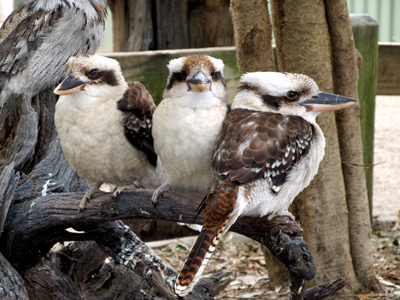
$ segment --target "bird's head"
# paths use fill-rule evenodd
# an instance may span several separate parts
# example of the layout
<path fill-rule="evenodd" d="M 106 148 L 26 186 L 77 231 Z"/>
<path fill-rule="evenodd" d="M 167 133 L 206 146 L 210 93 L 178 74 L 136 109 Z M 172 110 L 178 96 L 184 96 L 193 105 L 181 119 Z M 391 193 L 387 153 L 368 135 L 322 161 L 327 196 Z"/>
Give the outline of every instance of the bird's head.
<path fill-rule="evenodd" d="M 310 116 L 314 119 L 320 112 L 327 111 L 335 111 L 350 106 L 357 101 L 353 99 L 328 93 L 320 92 L 318 86 L 313 79 L 305 75 L 301 74 L 273 72 L 255 72 L 242 75 L 239 91 L 233 101 L 232 108 L 241 108 L 252 109 L 262 111 L 268 111 L 286 114 L 304 116 L 302 117 Z"/>
<path fill-rule="evenodd" d="M 227 100 L 227 94 L 223 71 L 224 67 L 224 63 L 220 60 L 207 55 L 190 55 L 187 56 L 171 60 L 167 66 L 169 70 L 169 75 L 163 97 L 166 98 L 172 97 L 177 98 L 184 96 L 189 92 L 199 92 L 197 93 L 212 92 L 217 97 L 226 102 Z"/>
<path fill-rule="evenodd" d="M 93 97 L 112 98 L 120 96 L 125 92 L 127 85 L 122 73 L 119 63 L 115 60 L 103 56 L 95 55 L 86 54 L 74 57 L 71 57 L 66 64 L 66 73 L 67 77 L 60 83 L 54 91 L 55 94 L 60 95 L 66 95 L 76 93 L 85 92 Z"/>

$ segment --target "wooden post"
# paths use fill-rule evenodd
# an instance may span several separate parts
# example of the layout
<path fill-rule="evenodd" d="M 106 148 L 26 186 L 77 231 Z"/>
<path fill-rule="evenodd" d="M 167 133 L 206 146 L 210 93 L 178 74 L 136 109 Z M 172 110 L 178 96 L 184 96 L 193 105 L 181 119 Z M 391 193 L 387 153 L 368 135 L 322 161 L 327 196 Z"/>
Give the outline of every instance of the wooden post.
<path fill-rule="evenodd" d="M 364 164 L 369 165 L 373 165 L 374 135 L 375 103 L 375 99 L 377 88 L 378 58 L 378 23 L 368 15 L 364 14 L 351 14 L 350 17 L 356 47 L 362 57 L 362 66 L 359 74 L 358 93 L 361 106 L 361 125 L 363 148 L 363 156 Z M 370 218 L 372 223 L 372 207 L 373 185 L 373 167 L 365 167 L 365 174 L 368 193 L 368 197 L 370 213 Z"/>

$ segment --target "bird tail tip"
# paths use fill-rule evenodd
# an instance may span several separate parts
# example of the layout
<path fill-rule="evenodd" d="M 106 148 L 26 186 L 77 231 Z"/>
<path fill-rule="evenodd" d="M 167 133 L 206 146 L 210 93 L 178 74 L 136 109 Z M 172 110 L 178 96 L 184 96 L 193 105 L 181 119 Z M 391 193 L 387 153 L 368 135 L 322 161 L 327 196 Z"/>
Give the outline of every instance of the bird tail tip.
<path fill-rule="evenodd" d="M 196 241 L 188 257 L 182 270 L 179 275 L 175 285 L 175 293 L 180 296 L 186 296 L 194 287 L 200 278 L 201 275 L 212 254 L 222 235 L 224 234 L 226 225 L 229 219 L 228 217 L 219 229 L 216 230 L 212 229 L 207 229 L 203 228 Z"/>

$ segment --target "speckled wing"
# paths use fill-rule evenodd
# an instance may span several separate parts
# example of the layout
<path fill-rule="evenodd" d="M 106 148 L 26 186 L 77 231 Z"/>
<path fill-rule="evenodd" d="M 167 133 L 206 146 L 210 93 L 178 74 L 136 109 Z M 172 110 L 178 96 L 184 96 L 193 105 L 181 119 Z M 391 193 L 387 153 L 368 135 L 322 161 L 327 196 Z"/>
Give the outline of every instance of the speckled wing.
<path fill-rule="evenodd" d="M 261 178 L 270 178 L 272 182 L 273 186 L 277 187 L 285 183 L 286 177 L 292 166 L 299 163 L 308 153 L 312 142 L 313 134 L 313 126 L 301 117 L 268 112 L 263 112 L 244 109 L 234 109 L 228 115 L 224 122 L 223 127 L 216 144 L 214 152 L 212 164 L 214 169 L 221 175 L 227 175 L 230 180 L 243 184 L 251 182 Z M 280 189 L 274 189 L 275 193 Z"/>
<path fill-rule="evenodd" d="M 30 84 L 21 84 L 27 90 L 32 89 L 32 93 L 39 91 L 58 82 L 64 74 L 65 63 L 72 56 L 87 53 L 94 53 L 97 49 L 103 36 L 105 11 L 98 11 L 98 16 L 89 18 L 83 9 L 78 8 L 65 1 L 58 4 L 47 4 L 48 10 L 40 8 L 37 1 L 27 1 L 16 9 L 5 21 L 0 31 L 0 85 L 12 76 L 26 70 Z M 86 6 L 93 8 L 89 2 Z"/>
<path fill-rule="evenodd" d="M 156 166 L 157 159 L 157 155 L 155 152 L 153 138 L 151 134 L 153 114 L 156 108 L 152 97 L 141 83 L 137 82 L 132 82 L 127 85 L 129 86 L 122 99 L 118 101 L 117 106 L 119 110 L 123 112 L 123 124 L 126 137 L 133 146 L 145 155 L 150 163 L 154 166 Z"/>

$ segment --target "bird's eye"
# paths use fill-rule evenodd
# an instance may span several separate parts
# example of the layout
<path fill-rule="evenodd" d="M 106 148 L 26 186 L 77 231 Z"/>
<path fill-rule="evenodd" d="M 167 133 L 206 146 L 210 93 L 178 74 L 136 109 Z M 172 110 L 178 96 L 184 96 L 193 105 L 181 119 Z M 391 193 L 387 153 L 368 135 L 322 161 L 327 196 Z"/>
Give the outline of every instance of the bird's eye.
<path fill-rule="evenodd" d="M 92 69 L 94 70 L 89 71 L 88 76 L 89 78 L 93 78 L 97 76 L 98 74 L 98 70 L 96 69 Z"/>
<path fill-rule="evenodd" d="M 298 93 L 294 91 L 289 91 L 286 96 L 287 96 L 287 99 L 290 100 L 296 100 L 298 97 Z"/>
<path fill-rule="evenodd" d="M 184 70 L 181 71 L 181 73 L 184 80 L 187 76 L 187 72 Z"/>

